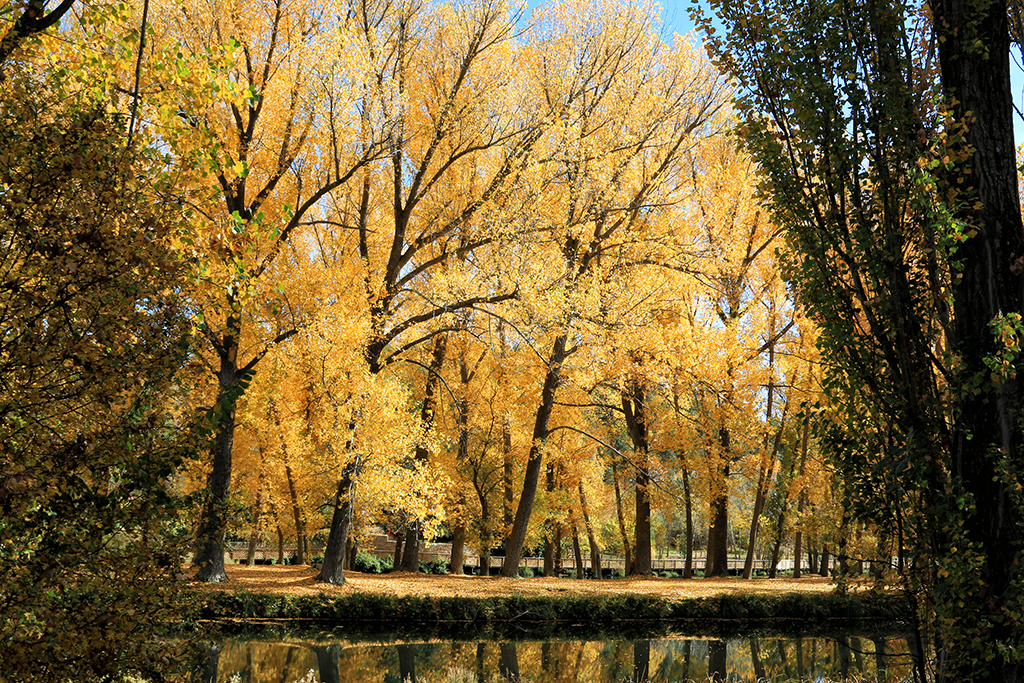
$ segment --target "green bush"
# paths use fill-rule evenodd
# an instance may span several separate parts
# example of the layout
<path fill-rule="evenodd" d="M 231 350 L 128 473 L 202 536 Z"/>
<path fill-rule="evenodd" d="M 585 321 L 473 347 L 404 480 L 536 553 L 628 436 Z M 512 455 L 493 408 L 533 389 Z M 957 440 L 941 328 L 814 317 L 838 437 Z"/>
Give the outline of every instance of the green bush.
<path fill-rule="evenodd" d="M 534 578 L 535 574 L 532 568 L 525 566 L 519 567 L 519 576 L 525 578 Z"/>
<path fill-rule="evenodd" d="M 369 553 L 364 550 L 359 550 L 356 556 L 355 565 L 356 571 L 367 573 L 380 574 L 391 570 L 393 562 L 391 557 L 384 558 L 383 560 L 375 555 Z"/>
<path fill-rule="evenodd" d="M 440 575 L 449 573 L 450 563 L 447 561 L 440 559 L 436 559 L 428 562 L 419 562 L 420 571 L 426 574 L 433 574 Z"/>

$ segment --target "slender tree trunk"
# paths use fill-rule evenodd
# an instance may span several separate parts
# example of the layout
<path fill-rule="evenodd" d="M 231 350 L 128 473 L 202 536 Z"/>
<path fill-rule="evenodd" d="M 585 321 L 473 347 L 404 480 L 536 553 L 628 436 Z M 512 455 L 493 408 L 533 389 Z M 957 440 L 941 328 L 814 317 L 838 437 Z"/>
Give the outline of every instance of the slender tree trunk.
<path fill-rule="evenodd" d="M 631 438 L 635 461 L 635 519 L 634 532 L 635 548 L 632 574 L 648 576 L 652 574 L 652 558 L 649 483 L 650 485 L 648 431 L 644 388 L 640 382 L 632 382 L 629 393 L 621 395 L 621 404 L 624 412 L 627 429 Z"/>
<path fill-rule="evenodd" d="M 688 579 L 692 578 L 693 574 L 694 526 L 692 512 L 692 501 L 689 480 L 689 476 L 684 459 L 682 473 L 684 493 L 685 523 L 686 546 L 685 551 L 685 560 L 683 578 Z"/>
<path fill-rule="evenodd" d="M 581 479 L 578 486 L 580 498 L 582 514 L 590 547 L 592 570 L 594 579 L 600 580 L 602 577 L 602 573 L 600 557 L 600 552 L 594 532 L 590 517 L 584 487 Z"/>
<path fill-rule="evenodd" d="M 616 504 L 618 526 L 623 543 L 625 563 L 624 574 L 630 574 L 632 567 L 632 556 L 631 547 L 628 534 L 626 528 L 621 496 L 616 458 L 613 454 L 611 464 L 613 476 L 613 481 Z"/>
<path fill-rule="evenodd" d="M 555 526 L 554 551 L 554 577 L 560 577 L 563 569 L 562 547 L 563 535 L 563 528 L 560 523 Z"/>
<path fill-rule="evenodd" d="M 296 529 L 297 543 L 296 541 L 297 564 L 303 565 L 307 564 L 304 550 L 305 540 L 305 528 L 304 521 L 297 493 L 293 471 L 290 465 L 287 461 L 287 452 L 285 451 L 286 464 L 285 469 L 293 515 L 294 522 Z"/>
<path fill-rule="evenodd" d="M 514 501 L 513 478 L 513 459 L 510 417 L 506 414 L 502 418 L 502 445 L 503 467 L 503 503 L 502 518 L 504 530 L 502 536 L 507 536 L 511 531 L 513 523 L 513 507 Z"/>
<path fill-rule="evenodd" d="M 285 555 L 284 552 L 284 534 L 281 526 L 278 522 L 276 528 L 278 539 L 278 554 L 277 563 L 279 566 L 284 564 Z"/>
<path fill-rule="evenodd" d="M 524 475 L 523 487 L 512 528 L 506 544 L 506 554 L 500 574 L 505 577 L 517 576 L 527 531 L 539 483 L 542 464 L 542 446 L 548 435 L 549 420 L 553 409 L 555 396 L 560 379 L 561 366 L 567 355 L 567 334 L 563 333 L 555 341 L 547 371 L 536 416 L 531 446 Z"/>
<path fill-rule="evenodd" d="M 760 519 L 768 489 L 774 473 L 774 467 L 780 446 L 783 431 L 785 423 L 788 404 L 784 404 L 779 426 L 769 448 L 767 432 L 765 437 L 764 452 L 765 457 L 759 469 L 759 479 L 755 495 L 755 500 L 750 527 L 747 552 L 744 565 L 743 579 L 752 579 L 755 551 Z M 768 392 L 766 412 L 766 424 L 770 425 L 773 409 L 774 385 L 770 373 L 768 385 Z M 774 343 L 769 348 L 769 372 L 772 372 L 774 365 Z"/>
<path fill-rule="evenodd" d="M 574 519 L 571 526 L 576 578 L 581 579 L 585 578 L 585 564 L 581 548 L 576 521 Z"/>
<path fill-rule="evenodd" d="M 829 559 L 830 561 L 829 551 L 827 545 L 823 545 L 820 560 L 819 575 L 827 578 L 829 575 Z"/>
<path fill-rule="evenodd" d="M 262 512 L 262 490 L 259 490 L 253 508 L 253 529 L 251 534 L 247 551 L 246 564 L 249 568 L 255 565 L 255 553 L 259 535 L 259 525 Z"/>
<path fill-rule="evenodd" d="M 553 519 L 549 518 L 544 523 L 545 533 L 544 540 L 543 563 L 543 575 L 546 577 L 551 577 L 555 575 L 555 559 L 554 544 L 552 536 L 555 532 Z M 550 462 L 546 466 L 546 489 L 548 493 L 549 501 L 553 500 L 556 487 L 554 464 Z"/>
<path fill-rule="evenodd" d="M 334 500 L 332 517 L 328 540 L 324 553 L 324 560 L 317 579 L 335 585 L 343 585 L 345 581 L 344 570 L 346 566 L 346 554 L 351 527 L 352 511 L 353 480 L 358 461 L 345 466 L 338 484 Z"/>

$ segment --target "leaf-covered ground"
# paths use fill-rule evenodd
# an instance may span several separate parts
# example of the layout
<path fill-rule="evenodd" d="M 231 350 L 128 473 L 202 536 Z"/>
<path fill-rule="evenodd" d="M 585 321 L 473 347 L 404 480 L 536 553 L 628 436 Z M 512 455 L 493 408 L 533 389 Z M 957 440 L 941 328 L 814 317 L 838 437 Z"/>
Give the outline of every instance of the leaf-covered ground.
<path fill-rule="evenodd" d="M 342 588 L 315 581 L 316 570 L 306 566 L 263 566 L 249 567 L 233 565 L 227 567 L 228 582 L 214 585 L 195 583 L 196 590 L 238 590 L 289 594 L 295 596 L 313 594 L 340 594 L 355 591 L 379 594 L 449 597 L 470 597 L 549 596 L 567 593 L 592 595 L 638 594 L 675 600 L 710 597 L 728 593 L 741 594 L 766 594 L 793 593 L 818 594 L 832 591 L 830 580 L 819 576 L 801 579 L 693 579 L 631 578 L 600 581 L 550 578 L 512 578 L 414 574 L 401 572 L 382 575 L 346 572 L 346 584 Z"/>

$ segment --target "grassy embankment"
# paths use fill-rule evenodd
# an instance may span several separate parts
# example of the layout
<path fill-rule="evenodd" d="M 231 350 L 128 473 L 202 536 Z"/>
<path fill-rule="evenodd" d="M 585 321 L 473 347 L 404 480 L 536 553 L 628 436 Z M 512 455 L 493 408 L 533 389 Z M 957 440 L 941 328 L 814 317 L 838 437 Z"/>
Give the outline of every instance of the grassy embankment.
<path fill-rule="evenodd" d="M 908 604 L 897 595 L 872 592 L 867 585 L 853 587 L 845 594 L 837 593 L 827 579 L 683 579 L 633 578 L 603 581 L 544 578 L 511 578 L 408 574 L 371 575 L 352 572 L 343 588 L 315 582 L 315 571 L 309 567 L 265 566 L 250 568 L 234 566 L 228 568 L 230 582 L 214 586 L 195 584 L 201 603 L 200 618 L 267 622 L 308 620 L 345 627 L 373 624 L 384 628 L 415 625 L 459 627 L 487 625 L 571 625 L 575 628 L 625 627 L 655 624 L 686 628 L 688 624 L 723 629 L 761 627 L 801 630 L 816 624 L 862 623 L 866 621 L 897 622 L 909 618 Z"/>

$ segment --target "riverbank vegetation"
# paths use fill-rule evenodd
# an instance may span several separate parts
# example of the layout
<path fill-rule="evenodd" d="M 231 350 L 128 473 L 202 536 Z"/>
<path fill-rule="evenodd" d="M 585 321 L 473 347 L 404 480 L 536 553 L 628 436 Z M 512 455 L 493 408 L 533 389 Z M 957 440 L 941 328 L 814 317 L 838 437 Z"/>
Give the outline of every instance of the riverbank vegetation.
<path fill-rule="evenodd" d="M 603 577 L 602 559 L 621 556 L 623 574 L 650 578 L 658 556 L 678 555 L 684 577 L 776 576 L 784 559 L 800 574 L 834 575 L 840 596 L 868 575 L 881 592 L 898 585 L 916 608 L 919 678 L 1021 679 L 1021 540 L 1024 536 L 1018 363 L 1024 254 L 1007 69 L 1020 28 L 1003 4 L 770 4 L 756 10 L 728 0 L 712 2 L 700 37 L 665 36 L 651 1 L 553 0 L 530 11 L 505 0 L 403 2 L 176 0 L 18 0 L 0 9 L 0 573 L 0 665 L 29 679 L 103 675 L 129 664 L 109 654 L 124 641 L 157 642 L 147 625 L 173 626 L 186 580 L 226 582 L 228 543 L 247 543 L 247 564 L 268 544 L 299 567 L 318 561 L 317 581 L 342 587 L 362 547 L 386 530 L 394 537 L 392 568 L 417 573 L 423 542 L 445 540 L 450 567 L 502 556 L 501 575 L 512 583 L 526 554 L 544 555 L 542 574 Z M 588 583 L 553 579 L 576 596 Z M 929 642 L 941 650 L 930 671 Z"/>

